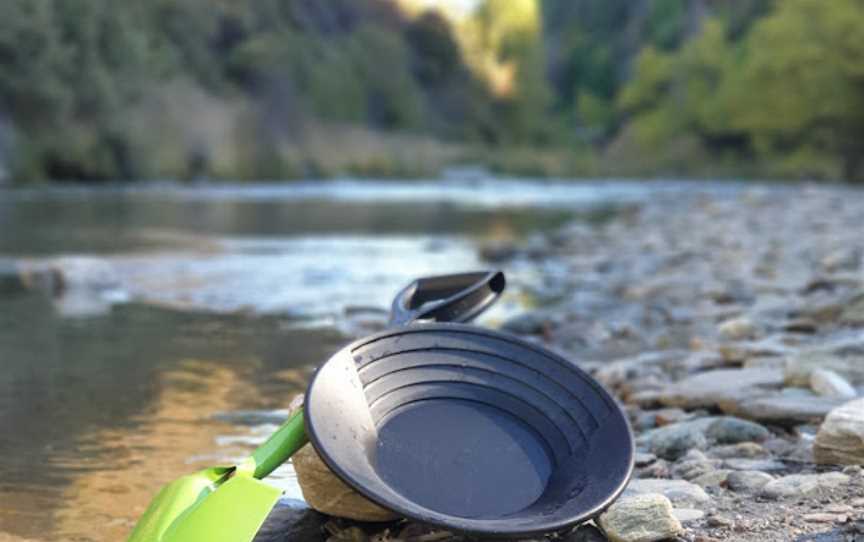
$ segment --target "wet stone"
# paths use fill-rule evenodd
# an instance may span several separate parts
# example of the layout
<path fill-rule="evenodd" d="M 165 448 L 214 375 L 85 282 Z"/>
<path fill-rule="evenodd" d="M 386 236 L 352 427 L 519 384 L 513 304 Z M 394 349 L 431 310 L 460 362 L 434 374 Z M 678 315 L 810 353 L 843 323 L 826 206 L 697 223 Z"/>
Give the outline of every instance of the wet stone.
<path fill-rule="evenodd" d="M 638 494 L 662 494 L 675 504 L 692 504 L 705 503 L 711 500 L 711 497 L 698 485 L 682 480 L 654 479 L 649 478 L 647 479 L 632 479 L 626 490 L 627 495 Z"/>
<path fill-rule="evenodd" d="M 749 421 L 727 416 L 720 417 L 708 417 L 682 422 L 651 430 L 642 434 L 637 440 L 638 444 L 645 447 L 648 451 L 666 459 L 674 460 L 683 456 L 691 449 L 706 449 L 709 445 L 720 444 L 731 444 L 748 441 L 759 441 L 764 440 L 770 436 L 770 432 L 761 425 Z"/>
<path fill-rule="evenodd" d="M 841 314 L 840 319 L 841 323 L 850 325 L 859 326 L 864 325 L 864 293 L 860 293 L 848 301 Z"/>
<path fill-rule="evenodd" d="M 856 354 L 839 354 L 827 347 L 823 349 L 804 351 L 786 358 L 786 362 L 784 370 L 784 378 L 787 385 L 802 386 L 810 386 L 812 372 L 818 369 L 830 370 L 841 376 L 854 386 L 864 384 L 864 355 Z"/>
<path fill-rule="evenodd" d="M 821 490 L 831 490 L 849 482 L 849 476 L 835 472 L 820 474 L 807 474 L 791 475 L 776 479 L 766 484 L 762 489 L 760 493 L 763 497 L 773 499 L 800 497 Z"/>
<path fill-rule="evenodd" d="M 581 526 L 561 538 L 561 542 L 607 542 L 607 538 L 595 525 L 586 524 Z"/>
<path fill-rule="evenodd" d="M 736 492 L 751 493 L 759 491 L 768 483 L 774 480 L 774 477 L 766 473 L 758 471 L 750 471 L 742 470 L 730 472 L 726 479 L 726 484 L 729 489 Z"/>
<path fill-rule="evenodd" d="M 292 460 L 304 498 L 313 509 L 332 516 L 362 521 L 380 522 L 398 519 L 398 514 L 383 508 L 367 499 L 352 489 L 334 474 L 325 464 L 311 444 L 307 444 L 293 456 Z"/>
<path fill-rule="evenodd" d="M 732 417 L 726 416 L 718 418 L 707 427 L 705 434 L 710 441 L 721 444 L 733 444 L 743 442 L 756 441 L 760 441 L 764 440 L 770 436 L 770 432 L 764 427 L 753 422 Z"/>
<path fill-rule="evenodd" d="M 720 528 L 730 528 L 734 526 L 734 521 L 727 517 L 715 514 L 711 514 L 706 518 L 706 522 L 709 527 Z"/>
<path fill-rule="evenodd" d="M 657 460 L 657 456 L 651 453 L 637 452 L 634 457 L 634 463 L 636 467 L 643 467 L 651 464 Z"/>
<path fill-rule="evenodd" d="M 674 516 L 672 504 L 665 496 L 658 494 L 644 494 L 623 497 L 611 506 L 599 519 L 599 524 L 611 542 L 656 542 L 674 537 L 685 532 L 679 520 Z"/>
<path fill-rule="evenodd" d="M 817 513 L 813 513 L 811 514 L 806 514 L 802 516 L 803 521 L 811 523 L 846 523 L 847 516 L 843 514 Z"/>
<path fill-rule="evenodd" d="M 691 480 L 711 472 L 721 466 L 721 460 L 706 460 L 696 460 L 680 461 L 672 467 L 672 472 L 675 477 L 687 480 Z"/>
<path fill-rule="evenodd" d="M 663 390 L 660 400 L 664 405 L 691 408 L 715 407 L 724 402 L 736 402 L 765 392 L 771 389 L 779 389 L 783 384 L 783 372 L 777 369 L 767 368 L 749 368 L 747 369 L 722 369 L 706 371 L 686 378 L 669 386 Z"/>
<path fill-rule="evenodd" d="M 856 477 L 864 475 L 864 467 L 857 465 L 846 465 L 842 470 L 843 473 L 853 477 Z"/>
<path fill-rule="evenodd" d="M 705 515 L 704 511 L 692 508 L 673 508 L 673 515 L 683 524 L 701 520 Z"/>
<path fill-rule="evenodd" d="M 762 445 L 755 442 L 742 442 L 735 444 L 714 446 L 708 450 L 708 455 L 719 459 L 742 458 L 763 458 L 771 455 Z"/>
<path fill-rule="evenodd" d="M 746 418 L 783 425 L 791 425 L 822 420 L 833 408 L 842 404 L 841 400 L 813 395 L 791 394 L 775 394 L 777 395 L 747 398 L 721 405 L 724 411 Z"/>
<path fill-rule="evenodd" d="M 785 464 L 779 461 L 772 459 L 760 458 L 756 459 L 744 458 L 732 458 L 724 461 L 723 466 L 728 469 L 742 471 L 755 471 L 770 472 L 781 471 L 786 468 Z"/>
<path fill-rule="evenodd" d="M 327 538 L 327 542 L 369 542 L 369 536 L 360 528 L 356 526 L 351 526 L 337 531 L 329 537 Z"/>
<path fill-rule="evenodd" d="M 818 463 L 829 464 L 864 465 L 864 399 L 858 399 L 849 402 L 831 411 L 821 426 L 816 436 L 813 449 L 815 459 Z"/>
<path fill-rule="evenodd" d="M 718 326 L 718 333 L 722 338 L 730 340 L 738 340 L 754 338 L 757 333 L 757 327 L 751 319 L 744 317 L 726 320 Z"/>
<path fill-rule="evenodd" d="M 719 487 L 725 484 L 731 471 L 727 469 L 716 469 L 707 472 L 690 480 L 693 483 L 703 488 L 715 487 Z"/>
<path fill-rule="evenodd" d="M 525 335 L 541 335 L 546 333 L 554 327 L 554 321 L 550 313 L 542 310 L 530 312 L 515 316 L 505 322 L 502 326 L 502 330 L 511 333 Z"/>
<path fill-rule="evenodd" d="M 812 334 L 818 332 L 818 323 L 812 319 L 806 318 L 796 318 L 788 321 L 783 327 L 784 331 L 795 333 Z"/>
<path fill-rule="evenodd" d="M 680 427 L 681 424 L 677 424 L 654 430 L 653 434 L 648 435 L 644 435 L 642 440 L 646 442 L 649 450 L 654 454 L 665 459 L 674 460 L 682 456 L 689 450 L 694 448 L 698 449 L 708 447 L 708 442 L 703 432 L 693 431 L 688 427 Z"/>
<path fill-rule="evenodd" d="M 843 399 L 851 399 L 857 396 L 855 388 L 844 378 L 836 372 L 829 369 L 818 368 L 812 371 L 810 378 L 810 386 L 815 393 L 821 396 L 838 398 Z"/>

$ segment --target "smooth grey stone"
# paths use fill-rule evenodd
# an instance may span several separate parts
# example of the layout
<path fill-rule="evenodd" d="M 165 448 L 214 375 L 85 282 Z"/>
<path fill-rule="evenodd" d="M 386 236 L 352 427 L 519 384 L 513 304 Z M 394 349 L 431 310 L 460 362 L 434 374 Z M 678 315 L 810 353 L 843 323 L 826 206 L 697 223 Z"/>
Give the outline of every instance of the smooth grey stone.
<path fill-rule="evenodd" d="M 726 484 L 729 489 L 736 492 L 752 493 L 761 489 L 768 483 L 774 480 L 774 477 L 766 473 L 758 471 L 750 471 L 743 470 L 730 472 L 726 478 Z"/>
<path fill-rule="evenodd" d="M 850 476 L 837 472 L 832 472 L 821 474 L 805 474 L 791 475 L 776 479 L 766 484 L 759 493 L 766 498 L 775 499 L 805 496 L 821 489 L 830 490 L 846 484 L 850 481 Z"/>
<path fill-rule="evenodd" d="M 712 499 L 700 486 L 683 480 L 679 480 L 652 478 L 645 478 L 641 479 L 632 479 L 626 490 L 626 494 L 647 494 L 656 493 L 664 495 L 672 502 L 676 504 L 691 504 L 706 503 Z"/>
<path fill-rule="evenodd" d="M 856 399 L 836 408 L 830 412 L 821 426 L 815 438 L 813 449 L 814 457 L 817 463 L 828 464 L 864 465 L 864 399 Z"/>
<path fill-rule="evenodd" d="M 612 542 L 654 542 L 672 538 L 685 532 L 680 522 L 674 515 L 673 508 L 668 498 L 659 494 L 644 494 L 623 497 L 617 501 L 604 513 L 600 516 L 598 521 L 600 526 Z"/>
<path fill-rule="evenodd" d="M 761 471 L 765 472 L 780 471 L 786 468 L 785 464 L 777 460 L 766 458 L 732 458 L 723 461 L 723 467 L 731 470 L 744 471 Z"/>

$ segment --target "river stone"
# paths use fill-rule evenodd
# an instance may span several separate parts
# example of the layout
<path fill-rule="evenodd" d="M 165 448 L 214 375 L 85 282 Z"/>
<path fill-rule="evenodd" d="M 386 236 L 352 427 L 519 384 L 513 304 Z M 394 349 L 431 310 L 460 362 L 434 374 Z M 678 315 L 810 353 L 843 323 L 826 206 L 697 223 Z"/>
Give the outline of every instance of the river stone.
<path fill-rule="evenodd" d="M 583 524 L 570 533 L 559 539 L 562 542 L 607 542 L 607 538 L 596 526 L 589 524 Z M 443 542 L 448 541 L 445 538 Z"/>
<path fill-rule="evenodd" d="M 857 354 L 841 355 L 826 351 L 815 350 L 802 352 L 796 355 L 787 357 L 784 372 L 784 378 L 787 385 L 809 387 L 812 372 L 817 369 L 826 369 L 835 372 L 854 385 L 864 385 L 864 355 Z"/>
<path fill-rule="evenodd" d="M 690 449 L 702 449 L 708 447 L 708 442 L 703 432 L 691 430 L 690 425 L 686 422 L 679 424 L 674 424 L 650 431 L 639 437 L 639 442 L 645 444 L 650 452 L 665 459 L 675 460 L 682 456 Z"/>
<path fill-rule="evenodd" d="M 686 378 L 666 387 L 662 392 L 660 400 L 664 405 L 691 408 L 715 407 L 723 402 L 735 402 L 754 395 L 765 393 L 771 389 L 779 389 L 783 384 L 783 371 L 772 368 L 745 368 L 743 369 L 722 369 L 706 371 Z"/>
<path fill-rule="evenodd" d="M 813 397 L 814 395 L 812 390 L 808 388 L 790 387 L 786 387 L 780 391 L 780 394 L 787 397 Z"/>
<path fill-rule="evenodd" d="M 824 464 L 851 464 L 864 465 L 864 399 L 856 399 L 836 408 L 830 412 L 821 426 L 816 436 L 813 449 L 816 462 Z"/>
<path fill-rule="evenodd" d="M 378 522 L 396 520 L 399 515 L 378 505 L 367 499 L 347 485 L 330 470 L 320 457 L 310 442 L 294 454 L 291 459 L 304 498 L 311 508 L 324 514 L 361 521 Z M 304 395 L 297 395 L 289 404 L 289 415 L 303 406 Z"/>
<path fill-rule="evenodd" d="M 770 456 L 770 453 L 761 445 L 755 442 L 742 442 L 736 444 L 715 446 L 707 451 L 710 456 L 722 459 L 741 458 L 760 458 Z"/>
<path fill-rule="evenodd" d="M 657 460 L 657 456 L 651 453 L 643 452 L 636 452 L 634 455 L 634 465 L 637 467 L 644 467 L 649 465 L 653 463 Z"/>
<path fill-rule="evenodd" d="M 682 524 L 700 520 L 705 516 L 704 511 L 698 509 L 686 508 L 673 508 L 673 514 Z"/>
<path fill-rule="evenodd" d="M 671 503 L 665 496 L 658 494 L 642 494 L 623 497 L 617 501 L 603 514 L 598 519 L 599 524 L 611 542 L 655 542 L 671 538 L 683 533 L 683 528 L 680 522 L 674 515 Z"/>
<path fill-rule="evenodd" d="M 713 471 L 721 466 L 721 460 L 714 459 L 710 460 L 696 460 L 680 461 L 673 466 L 671 470 L 674 477 L 686 480 L 691 480 Z"/>
<path fill-rule="evenodd" d="M 302 448 L 292 458 L 298 481 L 305 500 L 313 509 L 328 515 L 361 521 L 378 522 L 396 520 L 399 515 L 368 500 L 343 482 L 325 465 L 311 443 Z"/>
<path fill-rule="evenodd" d="M 731 458 L 724 461 L 722 466 L 727 469 L 739 471 L 753 471 L 774 472 L 783 470 L 787 468 L 784 463 L 770 458 L 751 459 L 749 458 Z"/>
<path fill-rule="evenodd" d="M 625 494 L 627 495 L 642 494 L 662 494 L 675 504 L 696 504 L 708 502 L 712 499 L 700 486 L 683 480 L 675 480 L 655 478 L 642 478 L 640 479 L 632 479 L 627 488 Z"/>
<path fill-rule="evenodd" d="M 748 358 L 742 365 L 743 368 L 770 368 L 783 370 L 785 366 L 785 358 L 778 356 L 759 356 Z"/>
<path fill-rule="evenodd" d="M 726 478 L 726 486 L 731 490 L 736 492 L 753 493 L 759 491 L 768 483 L 774 480 L 774 477 L 769 474 L 759 471 L 753 471 L 741 470 L 729 472 Z"/>
<path fill-rule="evenodd" d="M 822 257 L 819 263 L 826 271 L 833 272 L 840 270 L 857 270 L 861 267 L 862 254 L 859 247 L 842 247 L 836 249 Z"/>
<path fill-rule="evenodd" d="M 300 507 L 280 500 L 272 510 L 254 538 L 253 542 L 288 542 L 297 541 L 322 542 L 326 539 L 324 525 L 328 520 L 327 516 L 305 507 Z"/>
<path fill-rule="evenodd" d="M 696 449 L 690 449 L 681 459 L 682 461 L 687 462 L 697 462 L 708 461 L 709 458 L 707 456 L 703 451 Z"/>
<path fill-rule="evenodd" d="M 718 444 L 735 444 L 743 442 L 762 441 L 766 439 L 770 436 L 770 432 L 764 427 L 753 422 L 729 416 L 723 416 L 715 419 L 706 429 L 705 434 L 709 441 Z"/>
<path fill-rule="evenodd" d="M 542 335 L 551 330 L 554 326 L 554 319 L 551 313 L 546 310 L 539 309 L 534 311 L 522 313 L 512 317 L 505 321 L 501 326 L 502 330 L 515 334 L 522 335 Z"/>
<path fill-rule="evenodd" d="M 840 317 L 840 323 L 852 325 L 864 325 L 864 293 L 859 293 L 848 302 L 844 308 Z"/>
<path fill-rule="evenodd" d="M 362 529 L 358 526 L 354 525 L 348 526 L 334 526 L 334 534 L 328 538 L 326 542 L 370 542 L 370 536 Z"/>
<path fill-rule="evenodd" d="M 749 318 L 743 317 L 726 320 L 718 326 L 718 333 L 722 338 L 730 340 L 741 340 L 755 337 L 757 329 L 753 322 Z"/>
<path fill-rule="evenodd" d="M 763 422 L 775 423 L 781 425 L 789 425 L 809 422 L 820 421 L 834 408 L 842 404 L 842 400 L 812 395 L 792 395 L 776 394 L 776 395 L 757 397 L 735 401 L 722 402 L 720 406 L 723 411 L 735 415 Z"/>
<path fill-rule="evenodd" d="M 634 356 L 607 362 L 596 370 L 594 377 L 603 384 L 611 388 L 617 387 L 649 371 L 654 367 L 661 366 L 677 365 L 691 354 L 683 350 L 662 350 L 654 352 L 647 352 Z"/>
<path fill-rule="evenodd" d="M 790 348 L 784 344 L 780 337 L 774 336 L 770 336 L 757 341 L 745 341 L 729 342 L 724 344 L 720 344 L 717 349 L 724 361 L 730 364 L 739 364 L 749 359 L 756 357 L 775 357 L 789 354 Z"/>
<path fill-rule="evenodd" d="M 774 499 L 793 497 L 800 497 L 822 489 L 827 490 L 835 489 L 849 482 L 850 477 L 837 471 L 821 474 L 801 474 L 785 476 L 774 480 L 766 484 L 762 489 L 760 494 L 765 498 Z"/>
<path fill-rule="evenodd" d="M 843 399 L 854 399 L 857 395 L 856 390 L 847 380 L 837 373 L 829 369 L 819 368 L 812 371 L 810 378 L 810 385 L 813 391 L 821 396 L 832 397 Z"/>
<path fill-rule="evenodd" d="M 727 480 L 728 476 L 732 471 L 725 469 L 716 469 L 705 473 L 690 480 L 693 483 L 703 488 L 722 486 Z"/>
<path fill-rule="evenodd" d="M 770 432 L 762 426 L 752 422 L 728 416 L 720 417 L 706 417 L 672 424 L 645 432 L 637 439 L 637 443 L 656 455 L 665 459 L 676 460 L 692 449 L 704 449 L 713 444 L 732 444 L 749 441 L 761 441 L 770 436 Z"/>

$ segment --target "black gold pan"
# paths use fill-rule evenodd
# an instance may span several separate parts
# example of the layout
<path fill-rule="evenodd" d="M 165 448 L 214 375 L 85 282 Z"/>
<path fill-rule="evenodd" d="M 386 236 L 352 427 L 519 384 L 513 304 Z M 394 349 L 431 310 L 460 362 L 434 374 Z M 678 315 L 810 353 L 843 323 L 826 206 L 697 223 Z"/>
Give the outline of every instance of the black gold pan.
<path fill-rule="evenodd" d="M 326 463 L 344 481 L 370 499 L 405 516 L 456 531 L 499 537 L 514 537 L 560 530 L 595 516 L 611 504 L 627 485 L 633 466 L 633 438 L 624 413 L 605 390 L 572 362 L 536 345 L 510 335 L 460 323 L 398 322 L 404 325 L 356 341 L 335 354 L 319 370 L 309 387 L 305 409 L 307 434 Z M 485 300 L 485 309 L 505 286 L 502 273 L 475 274 L 474 300 Z M 447 282 L 440 277 L 416 281 L 418 285 Z"/>
<path fill-rule="evenodd" d="M 627 484 L 633 468 L 633 437 L 623 412 L 605 390 L 575 364 L 543 348 L 510 335 L 465 324 L 495 302 L 506 284 L 500 271 L 421 278 L 402 290 L 393 303 L 390 329 L 354 342 L 333 355 L 317 372 L 307 391 L 304 410 L 294 415 L 249 458 L 236 466 L 210 468 L 166 486 L 139 522 L 130 542 L 250 542 L 278 497 L 278 491 L 259 481 L 306 443 L 306 434 L 329 467 L 345 482 L 370 499 L 409 518 L 461 532 L 483 536 L 514 537 L 558 531 L 596 516 L 615 500 Z"/>

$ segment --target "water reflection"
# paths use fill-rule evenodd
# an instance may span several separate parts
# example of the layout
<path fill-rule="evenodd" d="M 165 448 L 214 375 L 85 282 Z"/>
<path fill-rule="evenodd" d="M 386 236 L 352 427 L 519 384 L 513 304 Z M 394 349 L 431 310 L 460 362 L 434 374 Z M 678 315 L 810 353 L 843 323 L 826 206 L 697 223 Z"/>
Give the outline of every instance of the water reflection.
<path fill-rule="evenodd" d="M 69 200 L 59 197 L 36 199 L 15 197 L 15 193 L 0 191 L 0 253 L 27 255 L 79 252 L 104 253 L 129 250 L 206 248 L 209 236 L 268 236 L 283 237 L 287 235 L 391 235 L 395 233 L 428 236 L 434 234 L 463 234 L 480 236 L 495 228 L 505 228 L 517 232 L 561 223 L 572 211 L 554 208 L 540 214 L 530 207 L 500 208 L 470 208 L 443 202 L 410 202 L 385 204 L 326 201 L 163 200 L 137 197 L 133 194 L 119 193 L 94 198 Z"/>
<path fill-rule="evenodd" d="M 0 383 L 0 530 L 38 539 L 120 540 L 160 485 L 201 465 L 242 455 L 249 446 L 216 446 L 216 435 L 247 433 L 244 427 L 212 418 L 214 413 L 244 409 L 270 409 L 284 406 L 303 385 L 311 364 L 317 364 L 345 341 L 334 330 L 292 330 L 279 318 L 183 314 L 140 305 L 121 306 L 106 317 L 81 321 L 57 318 L 48 300 L 34 294 L 5 299 L 0 322 L 0 357 L 3 361 Z"/>

